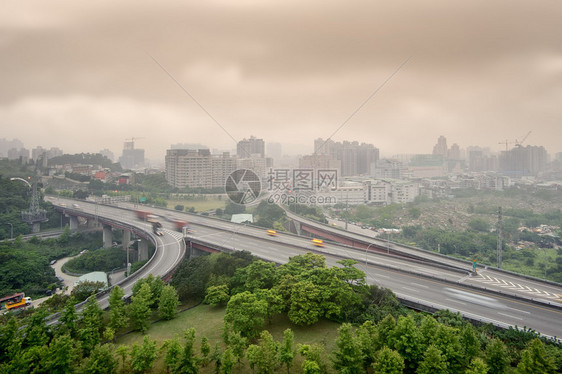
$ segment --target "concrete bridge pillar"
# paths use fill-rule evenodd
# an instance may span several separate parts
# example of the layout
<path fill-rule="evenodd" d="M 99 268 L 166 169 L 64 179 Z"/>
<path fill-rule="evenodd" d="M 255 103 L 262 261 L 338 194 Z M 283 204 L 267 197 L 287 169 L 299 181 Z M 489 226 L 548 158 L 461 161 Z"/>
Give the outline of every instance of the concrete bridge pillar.
<path fill-rule="evenodd" d="M 148 260 L 148 241 L 144 240 L 146 239 L 141 239 L 139 243 L 138 244 L 138 259 L 139 261 Z"/>
<path fill-rule="evenodd" d="M 113 242 L 112 235 L 112 227 L 109 225 L 103 225 L 103 246 L 104 248 L 108 248 L 112 246 L 112 240 Z"/>
<path fill-rule="evenodd" d="M 127 248 L 129 245 L 130 240 L 131 236 L 131 232 L 127 230 L 123 230 L 122 245 L 123 249 Z"/>
<path fill-rule="evenodd" d="M 36 222 L 38 223 L 33 223 L 31 226 L 31 230 L 33 234 L 39 233 L 40 231 L 40 223 Z"/>
<path fill-rule="evenodd" d="M 70 216 L 69 219 L 69 227 L 71 231 L 76 231 L 78 228 L 78 218 L 75 216 Z"/>
<path fill-rule="evenodd" d="M 291 222 L 292 226 L 294 229 L 294 233 L 300 236 L 302 232 L 301 231 L 301 223 L 297 221 L 293 220 Z"/>
<path fill-rule="evenodd" d="M 86 223 L 87 228 L 92 229 L 97 227 L 98 225 L 98 221 L 95 219 L 88 219 Z"/>

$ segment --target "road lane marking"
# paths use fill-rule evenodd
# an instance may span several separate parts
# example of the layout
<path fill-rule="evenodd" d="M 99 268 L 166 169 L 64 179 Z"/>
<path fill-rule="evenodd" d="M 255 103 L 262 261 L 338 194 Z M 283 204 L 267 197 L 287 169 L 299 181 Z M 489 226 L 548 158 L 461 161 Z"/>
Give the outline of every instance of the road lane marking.
<path fill-rule="evenodd" d="M 401 286 L 401 288 L 411 291 L 415 292 L 419 292 L 419 290 L 404 286 Z"/>
<path fill-rule="evenodd" d="M 463 302 L 456 300 L 448 298 L 446 298 L 444 299 L 452 302 L 454 302 L 464 305 L 468 305 L 464 302 Z"/>
<path fill-rule="evenodd" d="M 500 312 L 498 312 L 496 313 L 507 317 L 512 318 L 519 320 L 523 320 L 523 318 L 518 317 L 504 313 Z"/>

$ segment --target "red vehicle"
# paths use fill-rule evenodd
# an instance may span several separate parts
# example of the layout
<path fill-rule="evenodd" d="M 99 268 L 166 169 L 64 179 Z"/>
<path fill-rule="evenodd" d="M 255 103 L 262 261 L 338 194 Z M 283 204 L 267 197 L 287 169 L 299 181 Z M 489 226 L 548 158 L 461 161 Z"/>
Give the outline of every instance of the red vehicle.
<path fill-rule="evenodd" d="M 189 230 L 189 225 L 186 221 L 178 219 L 177 219 L 172 220 L 172 221 L 176 230 L 180 232 L 182 232 L 182 231 L 184 227 L 188 227 L 188 232 Z"/>
<path fill-rule="evenodd" d="M 150 212 L 142 210 L 135 210 L 135 213 L 138 219 L 141 220 L 147 220 L 151 214 Z"/>

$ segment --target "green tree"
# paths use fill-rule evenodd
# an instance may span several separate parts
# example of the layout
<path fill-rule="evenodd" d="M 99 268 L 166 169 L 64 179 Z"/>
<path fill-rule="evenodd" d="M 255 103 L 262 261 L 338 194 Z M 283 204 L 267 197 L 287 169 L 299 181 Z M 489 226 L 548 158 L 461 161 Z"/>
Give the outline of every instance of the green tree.
<path fill-rule="evenodd" d="M 161 318 L 165 320 L 170 320 L 174 318 L 179 302 L 176 290 L 170 285 L 165 285 L 161 293 L 158 310 Z"/>
<path fill-rule="evenodd" d="M 463 352 L 463 356 L 466 363 L 470 362 L 476 357 L 480 354 L 481 348 L 480 341 L 474 328 L 471 324 L 466 324 L 468 325 L 463 326 L 460 332 L 460 342 Z"/>
<path fill-rule="evenodd" d="M 30 347 L 35 346 L 40 347 L 47 344 L 49 339 L 50 332 L 50 328 L 46 326 L 45 319 L 47 316 L 47 310 L 39 310 L 32 315 L 29 323 L 25 329 L 23 336 L 25 337 L 22 344 L 26 347 Z"/>
<path fill-rule="evenodd" d="M 394 330 L 396 327 L 396 321 L 393 316 L 389 314 L 377 324 L 376 329 L 377 334 L 380 347 L 381 346 L 392 346 L 392 339 Z"/>
<path fill-rule="evenodd" d="M 489 368 L 489 374 L 504 374 L 506 371 L 509 364 L 509 359 L 507 355 L 507 351 L 505 345 L 501 340 L 497 339 L 493 339 L 488 345 L 485 352 L 485 360 Z"/>
<path fill-rule="evenodd" d="M 258 366 L 260 358 L 260 349 L 257 345 L 253 344 L 252 344 L 247 348 L 246 355 L 249 364 L 253 374 L 256 367 Z"/>
<path fill-rule="evenodd" d="M 190 328 L 184 331 L 184 336 L 185 342 L 179 365 L 179 371 L 182 373 L 192 374 L 198 372 L 198 359 L 196 355 L 194 350 L 195 334 L 195 328 Z"/>
<path fill-rule="evenodd" d="M 101 337 L 100 333 L 103 327 L 102 320 L 102 316 L 103 312 L 95 296 L 92 295 L 88 298 L 81 314 L 80 328 L 78 333 L 84 353 L 88 355 L 95 346 L 100 343 Z"/>
<path fill-rule="evenodd" d="M 304 362 L 303 360 L 302 368 L 303 374 L 319 374 L 323 373 L 322 369 L 320 367 L 317 362 L 309 360 L 305 360 Z"/>
<path fill-rule="evenodd" d="M 7 362 L 13 357 L 19 356 L 21 348 L 22 337 L 21 336 L 16 318 L 10 315 L 5 323 L 0 324 L 0 362 Z"/>
<path fill-rule="evenodd" d="M 375 361 L 372 365 L 373 369 L 375 373 L 386 374 L 399 374 L 403 373 L 404 367 L 404 360 L 401 355 L 397 352 L 387 347 L 383 347 L 378 353 Z"/>
<path fill-rule="evenodd" d="M 469 363 L 467 370 L 466 369 L 465 374 L 487 374 L 488 372 L 488 367 L 482 358 L 476 357 Z"/>
<path fill-rule="evenodd" d="M 378 340 L 378 333 L 375 326 L 372 321 L 366 321 L 356 330 L 356 334 L 361 350 L 362 354 L 363 368 L 366 370 L 372 365 L 375 360 L 377 352 L 381 347 Z"/>
<path fill-rule="evenodd" d="M 102 335 L 104 340 L 107 341 L 114 341 L 115 337 L 115 330 L 109 326 L 107 326 L 104 330 Z"/>
<path fill-rule="evenodd" d="M 235 363 L 235 358 L 230 347 L 227 347 L 224 352 L 222 356 L 222 361 L 221 372 L 224 374 L 228 374 L 232 373 Z"/>
<path fill-rule="evenodd" d="M 128 363 L 127 359 L 129 355 L 129 347 L 125 345 L 119 345 L 115 350 L 116 355 L 121 358 L 121 372 L 128 372 L 127 367 L 128 369 Z"/>
<path fill-rule="evenodd" d="M 416 326 L 412 316 L 403 317 L 402 315 L 398 320 L 391 337 L 392 347 L 404 358 L 406 369 L 412 371 L 417 367 L 417 364 L 421 356 L 423 347 L 421 334 Z"/>
<path fill-rule="evenodd" d="M 82 281 L 72 289 L 71 294 L 76 300 L 76 302 L 80 302 L 85 300 L 92 295 L 99 292 L 105 288 L 105 284 L 102 282 Z"/>
<path fill-rule="evenodd" d="M 117 358 L 115 356 L 113 351 L 115 347 L 111 344 L 107 344 L 103 345 L 96 345 L 92 351 L 89 357 L 87 358 L 82 366 L 81 372 L 91 374 L 113 374 L 117 372 L 118 362 Z M 128 348 L 124 346 L 120 347 Z"/>
<path fill-rule="evenodd" d="M 254 292 L 259 289 L 269 289 L 273 287 L 276 282 L 277 277 L 277 273 L 275 264 L 271 262 L 267 262 L 260 260 L 258 260 L 253 262 L 245 267 L 237 269 L 232 281 L 233 287 L 233 293 L 238 293 L 244 291 Z"/>
<path fill-rule="evenodd" d="M 431 344 L 424 354 L 423 359 L 420 363 L 416 372 L 419 374 L 446 374 L 448 373 L 446 360 L 443 356 L 438 348 Z"/>
<path fill-rule="evenodd" d="M 458 334 L 458 330 L 448 326 L 440 324 L 433 339 L 432 343 L 441 351 L 443 356 L 447 363 L 448 370 L 452 372 L 460 372 L 463 366 L 462 346 L 461 346 Z"/>
<path fill-rule="evenodd" d="M 282 296 L 279 293 L 277 289 L 259 289 L 254 292 L 259 299 L 265 301 L 267 304 L 266 316 L 270 324 L 273 317 L 278 314 L 282 312 L 284 308 L 284 304 Z"/>
<path fill-rule="evenodd" d="M 61 313 L 59 320 L 72 337 L 76 336 L 77 326 L 77 321 L 78 317 L 75 306 L 76 302 L 74 297 L 70 297 L 65 304 L 65 308 Z"/>
<path fill-rule="evenodd" d="M 279 361 L 279 344 L 275 342 L 271 334 L 267 330 L 263 330 L 260 335 L 257 354 L 257 361 L 256 365 L 259 373 L 264 374 L 269 374 L 274 373 L 278 365 Z"/>
<path fill-rule="evenodd" d="M 205 300 L 204 298 L 204 303 L 214 306 L 222 305 L 226 305 L 230 299 L 229 290 L 228 286 L 223 284 L 224 285 L 212 286 L 208 287 L 206 293 Z"/>
<path fill-rule="evenodd" d="M 181 343 L 179 341 L 177 337 L 170 340 L 166 340 L 164 345 L 167 349 L 164 358 L 164 362 L 167 368 L 168 372 L 174 373 L 178 372 L 178 368 L 182 351 Z"/>
<path fill-rule="evenodd" d="M 489 225 L 487 221 L 483 219 L 479 218 L 472 218 L 468 223 L 469 228 L 475 231 L 484 232 L 488 232 L 489 230 Z"/>
<path fill-rule="evenodd" d="M 231 347 L 233 355 L 237 360 L 239 368 L 240 367 L 241 361 L 244 356 L 245 351 L 248 343 L 248 338 L 244 337 L 237 331 L 231 331 L 228 336 L 228 346 Z"/>
<path fill-rule="evenodd" d="M 201 339 L 200 347 L 201 357 L 201 363 L 205 366 L 207 365 L 209 360 L 209 356 L 211 352 L 211 348 L 207 337 L 203 336 Z"/>
<path fill-rule="evenodd" d="M 210 361 L 215 363 L 215 374 L 219 373 L 222 362 L 222 353 L 217 343 L 214 348 L 212 353 L 210 357 Z"/>
<path fill-rule="evenodd" d="M 284 332 L 284 337 L 283 342 L 280 348 L 280 362 L 287 367 L 287 373 L 289 374 L 290 368 L 293 364 L 294 357 L 296 356 L 296 348 L 294 348 L 294 332 L 290 329 L 286 329 Z"/>
<path fill-rule="evenodd" d="M 536 337 L 529 343 L 528 348 L 523 351 L 520 362 L 517 367 L 517 373 L 522 374 L 546 374 L 555 373 L 556 369 L 553 358 L 549 356 L 542 341 Z"/>
<path fill-rule="evenodd" d="M 131 350 L 130 354 L 131 358 L 131 365 L 133 372 L 138 373 L 144 373 L 148 371 L 152 368 L 157 357 L 156 341 L 152 340 L 149 336 L 144 336 L 142 345 L 137 344 L 133 344 Z"/>
<path fill-rule="evenodd" d="M 308 373 L 327 373 L 327 367 L 323 360 L 324 350 L 322 345 L 317 344 L 311 345 L 306 344 L 302 344 L 297 347 L 298 352 L 304 357 L 302 368 L 303 372 Z"/>
<path fill-rule="evenodd" d="M 338 336 L 336 340 L 336 350 L 334 351 L 332 360 L 334 368 L 341 373 L 347 373 L 351 374 L 360 373 L 363 369 L 362 351 L 359 342 L 354 335 L 351 324 L 345 322 L 338 330 Z"/>
<path fill-rule="evenodd" d="M 235 331 L 239 331 L 244 336 L 251 338 L 256 336 L 259 330 L 264 326 L 267 309 L 267 303 L 263 300 L 259 300 L 255 294 L 246 291 L 232 296 L 227 305 L 224 319 L 225 323 Z"/>
<path fill-rule="evenodd" d="M 124 292 L 120 286 L 116 285 L 112 289 L 110 293 L 109 300 L 109 326 L 116 330 L 126 326 L 128 320 L 127 313 L 123 298 L 124 296 Z"/>
<path fill-rule="evenodd" d="M 129 306 L 129 314 L 130 318 L 133 323 L 134 327 L 140 330 L 143 335 L 148 329 L 150 321 L 149 318 L 152 313 L 149 306 L 150 304 L 150 300 L 152 296 L 151 292 L 150 287 L 147 283 L 143 283 L 137 295 L 131 296 L 131 303 Z"/>
<path fill-rule="evenodd" d="M 79 354 L 70 335 L 65 334 L 54 338 L 49 345 L 46 355 L 45 366 L 46 371 L 50 373 L 55 373 L 66 374 L 74 371 L 75 361 L 79 356 Z"/>
<path fill-rule="evenodd" d="M 322 305 L 322 301 L 324 297 L 323 290 L 310 281 L 304 281 L 294 284 L 290 298 L 288 316 L 291 322 L 300 325 L 311 325 L 317 322 L 324 314 L 324 309 Z"/>

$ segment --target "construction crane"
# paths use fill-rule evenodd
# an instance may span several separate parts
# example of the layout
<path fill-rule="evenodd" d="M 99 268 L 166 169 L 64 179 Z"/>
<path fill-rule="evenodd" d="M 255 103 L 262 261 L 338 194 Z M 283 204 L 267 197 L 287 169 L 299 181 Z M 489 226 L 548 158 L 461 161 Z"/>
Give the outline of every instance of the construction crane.
<path fill-rule="evenodd" d="M 516 140 L 515 142 L 515 146 L 518 147 L 522 147 L 523 142 L 524 142 L 531 133 L 533 131 L 529 131 L 522 139 L 521 141 Z"/>
<path fill-rule="evenodd" d="M 517 139 L 514 141 L 509 141 L 506 139 L 505 141 L 497 143 L 500 144 L 505 144 L 506 148 L 506 152 L 508 152 L 508 146 L 509 144 L 513 144 L 517 147 L 521 147 L 523 143 L 531 133 L 533 131 L 529 131 L 522 139 L 523 140 L 519 141 Z"/>
<path fill-rule="evenodd" d="M 507 153 L 508 151 L 508 145 L 513 143 L 515 142 L 511 142 L 506 139 L 505 142 L 500 142 L 497 144 L 505 144 L 506 150 Z"/>

